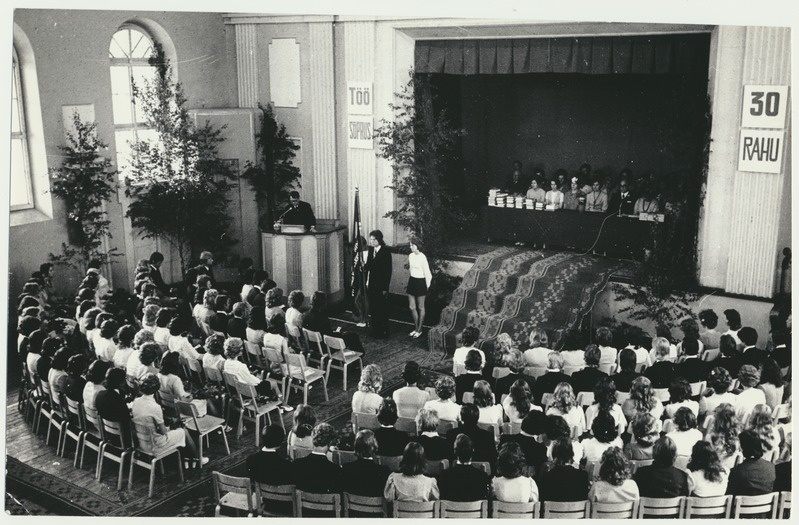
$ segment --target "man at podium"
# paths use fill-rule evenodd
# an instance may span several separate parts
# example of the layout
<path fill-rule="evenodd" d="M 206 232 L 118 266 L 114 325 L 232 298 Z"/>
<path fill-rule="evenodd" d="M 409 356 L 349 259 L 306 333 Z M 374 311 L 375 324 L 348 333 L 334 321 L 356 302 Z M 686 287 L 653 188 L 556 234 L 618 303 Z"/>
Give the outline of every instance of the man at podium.
<path fill-rule="evenodd" d="M 316 220 L 314 213 L 309 203 L 300 200 L 300 194 L 296 191 L 291 191 L 289 195 L 290 197 L 290 206 L 281 216 L 279 221 L 284 224 L 303 225 L 306 230 L 315 231 Z"/>

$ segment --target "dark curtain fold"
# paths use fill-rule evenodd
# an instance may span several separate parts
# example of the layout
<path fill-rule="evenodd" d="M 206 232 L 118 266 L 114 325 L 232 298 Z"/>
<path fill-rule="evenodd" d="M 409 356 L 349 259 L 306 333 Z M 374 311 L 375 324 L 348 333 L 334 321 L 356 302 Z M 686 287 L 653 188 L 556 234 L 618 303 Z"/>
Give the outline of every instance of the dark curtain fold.
<path fill-rule="evenodd" d="M 676 34 L 668 35 L 561 38 L 504 39 L 429 41 L 417 41 L 415 51 L 415 68 L 416 73 L 479 74 L 561 73 L 596 74 L 695 74 L 707 71 L 709 42 L 709 34 Z"/>

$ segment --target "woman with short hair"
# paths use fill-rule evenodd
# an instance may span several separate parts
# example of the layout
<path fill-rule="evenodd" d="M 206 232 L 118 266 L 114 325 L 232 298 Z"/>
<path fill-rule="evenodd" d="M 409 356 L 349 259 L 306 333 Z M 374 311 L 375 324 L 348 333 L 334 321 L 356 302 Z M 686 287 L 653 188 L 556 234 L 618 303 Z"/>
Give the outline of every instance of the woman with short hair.
<path fill-rule="evenodd" d="M 746 425 L 747 429 L 753 430 L 761 439 L 764 453 L 768 453 L 778 449 L 781 440 L 779 430 L 775 428 L 771 414 L 771 409 L 766 405 L 757 405 L 750 416 L 749 420 Z"/>
<path fill-rule="evenodd" d="M 223 372 L 232 374 L 240 382 L 254 386 L 258 395 L 274 399 L 278 397 L 273 391 L 270 383 L 257 377 L 252 374 L 246 364 L 239 360 L 243 350 L 243 340 L 236 338 L 230 338 L 225 341 L 224 347 L 226 359 L 223 366 Z"/>
<path fill-rule="evenodd" d="M 97 357 L 102 360 L 112 362 L 114 361 L 114 355 L 118 349 L 114 339 L 119 328 L 118 323 L 112 319 L 108 319 L 101 324 L 99 334 L 99 338 L 95 343 L 95 353 Z"/>
<path fill-rule="evenodd" d="M 432 399 L 426 402 L 423 408 L 436 410 L 441 420 L 452 421 L 457 421 L 460 410 L 460 406 L 455 400 L 455 381 L 450 375 L 440 375 L 435 383 L 435 392 L 439 399 Z"/>
<path fill-rule="evenodd" d="M 402 454 L 410 439 L 408 433 L 396 429 L 394 426 L 398 418 L 396 404 L 392 398 L 387 397 L 382 400 L 377 416 L 381 428 L 375 429 L 375 436 L 378 442 L 380 454 L 384 456 L 398 456 Z"/>
<path fill-rule="evenodd" d="M 713 413 L 718 406 L 723 403 L 735 405 L 735 394 L 728 391 L 732 383 L 732 378 L 729 373 L 725 368 L 717 366 L 710 371 L 707 380 L 707 385 L 708 389 L 701 395 L 699 403 L 699 414 L 702 419 L 709 414 Z"/>
<path fill-rule="evenodd" d="M 751 413 L 758 404 L 766 404 L 765 392 L 757 387 L 760 382 L 760 372 L 758 368 L 752 365 L 746 364 L 739 369 L 738 376 L 738 380 L 742 388 L 741 392 L 737 394 L 735 405 L 736 415 L 742 423 L 746 423 Z"/>
<path fill-rule="evenodd" d="M 451 458 L 453 454 L 453 449 L 451 444 L 443 437 L 438 434 L 437 429 L 439 423 L 439 419 L 435 410 L 421 408 L 418 412 L 415 417 L 416 426 L 418 434 L 410 440 L 420 443 L 424 447 L 425 455 L 428 460 L 436 461 Z"/>
<path fill-rule="evenodd" d="M 389 474 L 383 493 L 384 498 L 389 501 L 412 501 L 423 502 L 439 499 L 439 489 L 435 478 L 428 477 L 423 474 L 426 461 L 425 452 L 421 444 L 414 442 L 410 442 L 405 447 L 400 464 L 400 471 Z"/>
<path fill-rule="evenodd" d="M 115 367 L 126 369 L 128 360 L 134 351 L 133 346 L 136 333 L 136 328 L 132 325 L 128 324 L 121 327 L 117 332 L 116 336 L 118 343 L 117 349 L 113 357 L 113 363 Z"/>
<path fill-rule="evenodd" d="M 684 377 L 676 377 L 671 383 L 669 387 L 670 401 L 664 408 L 665 416 L 672 419 L 679 408 L 684 407 L 688 409 L 693 413 L 696 418 L 699 414 L 699 402 L 691 400 L 692 390 L 690 383 Z"/>
<path fill-rule="evenodd" d="M 688 473 L 673 466 L 678 452 L 677 447 L 671 438 L 665 435 L 656 441 L 653 448 L 653 461 L 652 465 L 639 468 L 635 474 L 634 479 L 638 486 L 641 497 L 660 498 L 670 498 L 690 495 L 693 488 L 693 480 Z"/>
<path fill-rule="evenodd" d="M 523 355 L 528 366 L 544 368 L 548 366 L 548 355 L 552 351 L 549 347 L 549 342 L 547 332 L 542 328 L 533 328 L 529 335 L 529 349 L 525 351 Z"/>
<path fill-rule="evenodd" d="M 286 325 L 294 326 L 301 330 L 303 325 L 303 321 L 302 319 L 303 315 L 300 309 L 303 305 L 305 297 L 301 290 L 292 290 L 289 294 L 287 302 L 288 308 L 286 309 L 285 316 Z"/>
<path fill-rule="evenodd" d="M 496 463 L 496 476 L 492 480 L 492 487 L 494 498 L 498 501 L 514 503 L 535 502 L 539 500 L 538 486 L 533 478 L 523 475 L 523 468 L 525 464 L 525 457 L 518 443 L 514 442 L 508 442 L 501 446 Z"/>
<path fill-rule="evenodd" d="M 95 409 L 95 398 L 98 393 L 105 389 L 103 383 L 106 373 L 111 367 L 111 363 L 95 360 L 89 366 L 87 373 L 87 381 L 84 387 L 82 397 L 85 408 Z"/>
<path fill-rule="evenodd" d="M 774 359 L 768 358 L 762 361 L 760 381 L 758 388 L 764 392 L 766 400 L 766 404 L 773 410 L 778 405 L 782 403 L 782 398 L 784 391 L 784 383 L 780 366 Z"/>
<path fill-rule="evenodd" d="M 205 352 L 202 356 L 202 364 L 203 368 L 215 368 L 221 371 L 225 361 L 224 354 L 224 349 L 225 337 L 219 334 L 212 334 L 206 338 L 205 344 L 204 348 Z"/>
<path fill-rule="evenodd" d="M 601 460 L 601 465 L 599 471 L 599 480 L 594 482 L 588 494 L 588 500 L 593 502 L 610 503 L 618 503 L 639 500 L 639 487 L 630 477 L 630 467 L 620 448 L 612 447 L 604 451 Z"/>
<path fill-rule="evenodd" d="M 170 352 L 177 352 L 185 358 L 199 360 L 201 359 L 201 355 L 192 344 L 189 339 L 189 333 L 190 329 L 189 320 L 181 315 L 172 319 L 169 324 L 170 336 L 168 344 L 168 348 Z"/>
<path fill-rule="evenodd" d="M 172 319 L 178 312 L 173 308 L 163 307 L 158 312 L 156 319 L 156 327 L 153 333 L 156 342 L 164 346 L 168 346 L 169 337 L 170 337 L 169 324 Z"/>
<path fill-rule="evenodd" d="M 263 344 L 263 339 L 267 329 L 267 323 L 265 317 L 265 310 L 263 306 L 257 305 L 259 306 L 253 306 L 248 315 L 247 320 L 247 325 L 245 331 L 247 341 L 259 345 Z"/>
<path fill-rule="evenodd" d="M 666 434 L 675 444 L 678 456 L 689 456 L 694 444 L 703 438 L 702 432 L 697 429 L 697 420 L 695 415 L 688 407 L 680 407 L 675 413 L 673 417 L 673 422 L 676 429 Z"/>
<path fill-rule="evenodd" d="M 191 399 L 191 394 L 185 391 L 181 377 L 183 373 L 179 354 L 172 352 L 167 352 L 162 358 L 159 372 L 157 376 L 161 384 L 160 392 L 167 394 L 176 400 L 182 401 Z"/>
<path fill-rule="evenodd" d="M 383 378 L 380 368 L 374 364 L 369 364 L 364 367 L 358 384 L 358 390 L 353 394 L 352 401 L 352 408 L 353 412 L 369 414 L 377 414 L 384 399 L 378 394 L 382 387 Z"/>
<path fill-rule="evenodd" d="M 274 315 L 280 314 L 284 315 L 283 302 L 283 291 L 281 288 L 275 287 L 266 292 L 265 301 L 265 312 L 264 310 L 265 321 L 268 323 Z"/>
<path fill-rule="evenodd" d="M 593 437 L 582 441 L 585 459 L 590 462 L 596 462 L 600 460 L 604 451 L 611 447 L 617 447 L 621 449 L 624 445 L 619 433 L 617 424 L 611 413 L 601 409 L 592 422 L 591 432 Z"/>

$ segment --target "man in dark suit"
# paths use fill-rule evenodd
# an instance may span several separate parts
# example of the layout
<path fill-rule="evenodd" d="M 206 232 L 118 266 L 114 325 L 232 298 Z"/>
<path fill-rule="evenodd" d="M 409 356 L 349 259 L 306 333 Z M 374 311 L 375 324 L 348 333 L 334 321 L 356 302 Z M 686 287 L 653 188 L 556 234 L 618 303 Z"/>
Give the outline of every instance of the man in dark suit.
<path fill-rule="evenodd" d="M 791 365 L 790 332 L 784 328 L 780 330 L 775 330 L 772 334 L 772 340 L 775 347 L 769 357 L 774 359 L 783 370 Z"/>
<path fill-rule="evenodd" d="M 375 230 L 369 233 L 370 246 L 364 270 L 367 274 L 367 293 L 369 309 L 371 316 L 371 331 L 377 337 L 388 337 L 389 330 L 388 301 L 389 287 L 392 274 L 392 260 L 391 253 L 384 243 L 382 231 Z"/>
<path fill-rule="evenodd" d="M 227 322 L 226 332 L 229 337 L 236 337 L 246 341 L 246 321 L 244 318 L 247 310 L 246 303 L 242 302 L 237 302 L 233 307 L 230 317 Z"/>
<path fill-rule="evenodd" d="M 619 358 L 619 364 L 621 371 L 612 376 L 618 392 L 629 392 L 633 381 L 642 374 L 635 371 L 637 359 L 635 352 L 631 349 L 625 348 L 620 351 Z"/>
<path fill-rule="evenodd" d="M 316 219 L 313 210 L 309 203 L 300 200 L 300 194 L 296 191 L 291 191 L 289 195 L 290 205 L 279 218 L 284 224 L 303 225 L 306 230 L 315 231 Z"/>
<path fill-rule="evenodd" d="M 493 468 L 497 455 L 496 445 L 493 432 L 489 430 L 484 430 L 477 426 L 479 415 L 479 409 L 472 403 L 467 403 L 462 406 L 460 412 L 460 425 L 447 432 L 447 440 L 454 446 L 455 440 L 459 434 L 465 434 L 470 437 L 472 443 L 473 455 L 473 461 L 490 462 Z"/>
<path fill-rule="evenodd" d="M 500 449 L 506 443 L 513 442 L 517 443 L 525 456 L 526 464 L 535 469 L 535 472 L 540 472 L 543 465 L 547 460 L 547 446 L 537 440 L 537 436 L 545 433 L 546 423 L 546 417 L 542 411 L 538 410 L 531 410 L 523 419 L 521 425 L 521 432 L 517 434 L 502 434 L 500 437 Z"/>
<path fill-rule="evenodd" d="M 711 363 L 701 360 L 698 354 L 698 341 L 695 339 L 686 339 L 682 341 L 682 348 L 684 359 L 682 363 L 678 364 L 676 374 L 683 377 L 691 383 L 694 383 L 706 380 L 709 373 L 712 367 Z"/>
<path fill-rule="evenodd" d="M 564 360 L 560 353 L 552 351 L 548 357 L 548 366 L 547 371 L 544 375 L 539 377 L 536 382 L 532 393 L 534 397 L 536 404 L 541 404 L 541 400 L 544 393 L 554 393 L 555 389 L 560 382 L 570 383 L 571 377 L 563 373 Z"/>
<path fill-rule="evenodd" d="M 619 184 L 618 191 L 613 193 L 610 197 L 608 209 L 608 213 L 627 215 L 632 215 L 634 212 L 634 208 L 637 197 L 630 191 L 629 182 L 627 179 L 622 179 Z"/>
<path fill-rule="evenodd" d="M 720 344 L 721 358 L 712 363 L 716 366 L 720 366 L 726 369 L 733 378 L 737 377 L 740 369 L 745 363 L 742 355 L 737 349 L 733 337 L 728 334 L 723 334 L 720 339 Z"/>
<path fill-rule="evenodd" d="M 131 446 L 130 440 L 131 422 L 131 415 L 124 396 L 122 392 L 126 384 L 125 369 L 115 367 L 108 370 L 104 382 L 105 390 L 100 391 L 96 396 L 95 401 L 95 405 L 98 413 L 102 419 L 121 424 L 123 444 L 126 446 Z"/>
<path fill-rule="evenodd" d="M 352 494 L 369 497 L 381 497 L 390 472 L 387 466 L 377 464 L 374 459 L 377 454 L 378 446 L 374 434 L 371 430 L 366 429 L 359 431 L 355 438 L 354 450 L 358 458 L 355 462 L 344 464 L 342 468 L 344 483 L 343 491 Z"/>
<path fill-rule="evenodd" d="M 394 426 L 398 418 L 397 407 L 395 402 L 392 398 L 386 397 L 381 405 L 377 417 L 378 421 L 382 426 L 374 431 L 378 445 L 378 453 L 382 456 L 399 456 L 403 454 L 405 447 L 410 440 L 408 433 L 396 429 Z"/>
<path fill-rule="evenodd" d="M 483 470 L 471 465 L 473 451 L 471 439 L 465 434 L 459 434 L 455 440 L 454 446 L 455 464 L 441 474 L 438 479 L 438 484 L 440 492 L 440 499 L 451 501 L 476 501 L 488 499 L 491 481 L 488 475 Z"/>
<path fill-rule="evenodd" d="M 216 282 L 213 273 L 212 267 L 214 262 L 213 255 L 210 251 L 203 251 L 200 255 L 200 263 L 193 268 L 197 271 L 196 275 L 207 275 L 210 280 L 210 288 L 216 288 Z"/>
<path fill-rule="evenodd" d="M 599 369 L 599 363 L 601 356 L 601 352 L 596 344 L 591 344 L 586 347 L 584 354 L 584 359 L 587 367 L 573 373 L 571 377 L 571 384 L 575 393 L 584 392 L 593 392 L 594 386 L 603 378 L 609 375 Z"/>
<path fill-rule="evenodd" d="M 284 430 L 278 425 L 268 425 L 263 440 L 263 446 L 261 450 L 249 456 L 246 461 L 249 477 L 254 481 L 271 485 L 282 485 L 294 483 L 292 462 L 279 454 L 278 450 L 285 437 Z"/>
<path fill-rule="evenodd" d="M 587 499 L 589 487 L 588 472 L 573 467 L 574 453 L 572 443 L 566 439 L 559 439 L 553 443 L 552 449 L 553 463 L 550 469 L 537 475 L 536 481 L 539 488 L 541 501 L 556 501 L 560 502 L 571 501 L 583 501 Z"/>
<path fill-rule="evenodd" d="M 744 345 L 744 348 L 742 352 L 744 364 L 750 364 L 757 367 L 761 365 L 764 360 L 768 358 L 768 354 L 763 350 L 756 347 L 758 339 L 757 331 L 751 327 L 744 327 L 739 330 L 738 335 Z"/>
<path fill-rule="evenodd" d="M 774 464 L 762 458 L 763 452 L 762 441 L 754 430 L 749 429 L 740 433 L 739 440 L 742 453 L 745 459 L 739 464 L 731 469 L 726 493 L 730 495 L 742 495 L 746 496 L 766 494 L 773 491 L 776 478 L 776 473 Z"/>
<path fill-rule="evenodd" d="M 644 497 L 657 498 L 670 498 L 689 495 L 691 491 L 691 483 L 687 472 L 675 467 L 674 463 L 677 453 L 676 445 L 672 439 L 667 436 L 663 436 L 654 443 L 653 450 L 653 456 L 654 464 L 642 467 L 636 471 L 634 479 L 639 488 L 640 495 Z"/>
<path fill-rule="evenodd" d="M 296 488 L 305 492 L 318 493 L 339 493 L 343 481 L 341 467 L 328 460 L 326 456 L 330 446 L 336 436 L 336 430 L 328 423 L 319 423 L 312 431 L 313 452 L 305 457 L 295 460 L 292 465 Z"/>
<path fill-rule="evenodd" d="M 148 269 L 149 276 L 152 282 L 163 295 L 170 295 L 171 293 L 170 287 L 164 281 L 160 271 L 160 268 L 164 260 L 163 254 L 157 251 L 155 251 L 150 255 Z"/>

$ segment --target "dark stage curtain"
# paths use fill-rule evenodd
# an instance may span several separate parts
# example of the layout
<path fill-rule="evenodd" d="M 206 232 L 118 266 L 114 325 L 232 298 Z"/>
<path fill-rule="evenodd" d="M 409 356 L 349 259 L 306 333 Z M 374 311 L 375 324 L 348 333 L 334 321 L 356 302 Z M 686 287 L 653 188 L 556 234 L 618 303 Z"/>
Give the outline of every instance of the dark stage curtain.
<path fill-rule="evenodd" d="M 537 73 L 617 74 L 707 74 L 709 34 L 676 34 L 669 35 L 602 37 L 459 40 L 416 41 L 415 49 L 415 73 L 440 73 L 460 75 Z"/>

